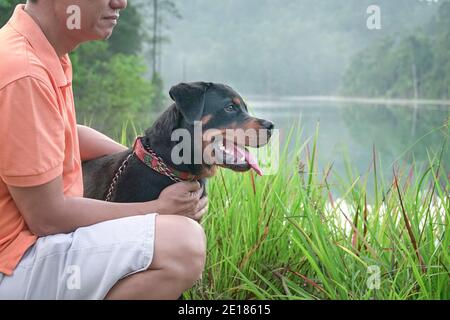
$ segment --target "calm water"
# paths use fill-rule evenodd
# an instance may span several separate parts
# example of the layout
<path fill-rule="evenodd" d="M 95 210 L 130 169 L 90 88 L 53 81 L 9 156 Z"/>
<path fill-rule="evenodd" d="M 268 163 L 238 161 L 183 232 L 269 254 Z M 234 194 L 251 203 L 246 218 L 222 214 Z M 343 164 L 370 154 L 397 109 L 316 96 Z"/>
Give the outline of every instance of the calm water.
<path fill-rule="evenodd" d="M 292 126 L 299 122 L 302 129 L 302 134 L 299 138 L 301 143 L 314 136 L 317 124 L 319 124 L 318 145 L 318 159 L 320 169 L 333 161 L 333 171 L 345 178 L 344 154 L 350 160 L 355 174 L 362 174 L 367 172 L 372 160 L 372 146 L 374 145 L 379 155 L 386 180 L 392 176 L 392 164 L 396 163 L 401 167 L 408 169 L 413 160 L 421 165 L 425 165 L 427 160 L 427 151 L 434 152 L 440 150 L 444 142 L 444 137 L 449 134 L 448 128 L 441 128 L 450 115 L 450 106 L 421 105 L 415 110 L 413 106 L 403 105 L 391 105 L 352 104 L 337 102 L 306 102 L 293 99 L 263 99 L 251 98 L 247 101 L 253 113 L 258 117 L 272 120 L 280 131 L 282 145 L 286 143 L 286 137 Z M 450 172 L 450 149 L 447 145 L 443 158 L 446 172 Z M 292 142 L 289 149 L 293 149 Z"/>

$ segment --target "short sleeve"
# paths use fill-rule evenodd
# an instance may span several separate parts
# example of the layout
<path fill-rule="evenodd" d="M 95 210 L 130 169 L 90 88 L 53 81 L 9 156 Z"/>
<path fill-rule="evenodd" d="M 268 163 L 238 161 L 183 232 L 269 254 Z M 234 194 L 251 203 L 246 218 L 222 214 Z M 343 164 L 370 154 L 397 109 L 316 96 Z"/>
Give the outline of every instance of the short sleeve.
<path fill-rule="evenodd" d="M 43 81 L 30 77 L 25 77 L 11 83 L 0 90 L 0 178 L 7 184 L 22 187 L 35 186 L 47 183 L 62 174 L 63 168 L 65 141 L 64 130 L 64 120 L 59 110 L 56 93 Z"/>

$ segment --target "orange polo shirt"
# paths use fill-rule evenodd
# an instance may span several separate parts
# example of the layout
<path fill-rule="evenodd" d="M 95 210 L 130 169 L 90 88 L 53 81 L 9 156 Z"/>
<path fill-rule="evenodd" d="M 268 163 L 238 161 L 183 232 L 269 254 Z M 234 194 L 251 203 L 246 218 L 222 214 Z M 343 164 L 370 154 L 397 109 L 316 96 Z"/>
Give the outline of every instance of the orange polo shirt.
<path fill-rule="evenodd" d="M 42 185 L 62 175 L 64 184 L 64 195 L 82 197 L 83 191 L 81 165 L 72 88 L 72 70 L 69 57 L 66 55 L 60 59 L 40 28 L 24 10 L 24 5 L 18 5 L 8 23 L 0 29 L 0 272 L 10 276 L 26 250 L 36 242 L 37 238 L 30 231 L 8 190 L 7 185 L 22 187 Z"/>

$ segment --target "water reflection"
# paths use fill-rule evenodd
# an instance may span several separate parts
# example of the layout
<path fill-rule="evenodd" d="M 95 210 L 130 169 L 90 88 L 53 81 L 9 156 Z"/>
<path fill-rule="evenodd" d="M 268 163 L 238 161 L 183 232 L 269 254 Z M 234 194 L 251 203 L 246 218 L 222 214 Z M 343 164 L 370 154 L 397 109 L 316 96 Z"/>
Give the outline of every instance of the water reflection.
<path fill-rule="evenodd" d="M 302 130 L 301 143 L 314 136 L 317 124 L 319 123 L 318 148 L 317 152 L 319 167 L 323 169 L 329 163 L 334 162 L 333 170 L 340 175 L 345 176 L 345 169 L 344 154 L 351 161 L 352 167 L 358 174 L 362 174 L 368 170 L 372 160 L 372 145 L 377 149 L 382 166 L 382 171 L 388 178 L 392 172 L 392 164 L 396 163 L 402 167 L 415 163 L 421 165 L 425 165 L 429 162 L 427 152 L 438 152 L 442 147 L 446 134 L 448 137 L 448 127 L 442 126 L 448 121 L 450 113 L 450 106 L 426 105 L 419 105 L 416 110 L 410 105 L 364 104 L 351 104 L 339 102 L 296 101 L 292 99 L 269 100 L 265 99 L 252 98 L 247 102 L 256 116 L 272 120 L 281 132 L 281 141 L 282 145 L 286 143 L 286 136 L 290 129 L 300 120 Z M 443 156 L 445 170 L 449 173 L 450 157 L 448 145 Z M 289 148 L 293 152 L 294 145 L 291 141 Z"/>

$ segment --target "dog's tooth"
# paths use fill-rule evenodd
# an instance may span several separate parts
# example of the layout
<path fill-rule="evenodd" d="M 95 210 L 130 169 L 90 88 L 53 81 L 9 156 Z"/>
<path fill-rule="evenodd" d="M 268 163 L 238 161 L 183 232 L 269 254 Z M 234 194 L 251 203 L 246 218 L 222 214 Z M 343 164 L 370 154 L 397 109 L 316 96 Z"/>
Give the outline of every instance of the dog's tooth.
<path fill-rule="evenodd" d="M 223 145 L 219 147 L 219 150 L 223 151 L 226 150 L 224 146 Z"/>

